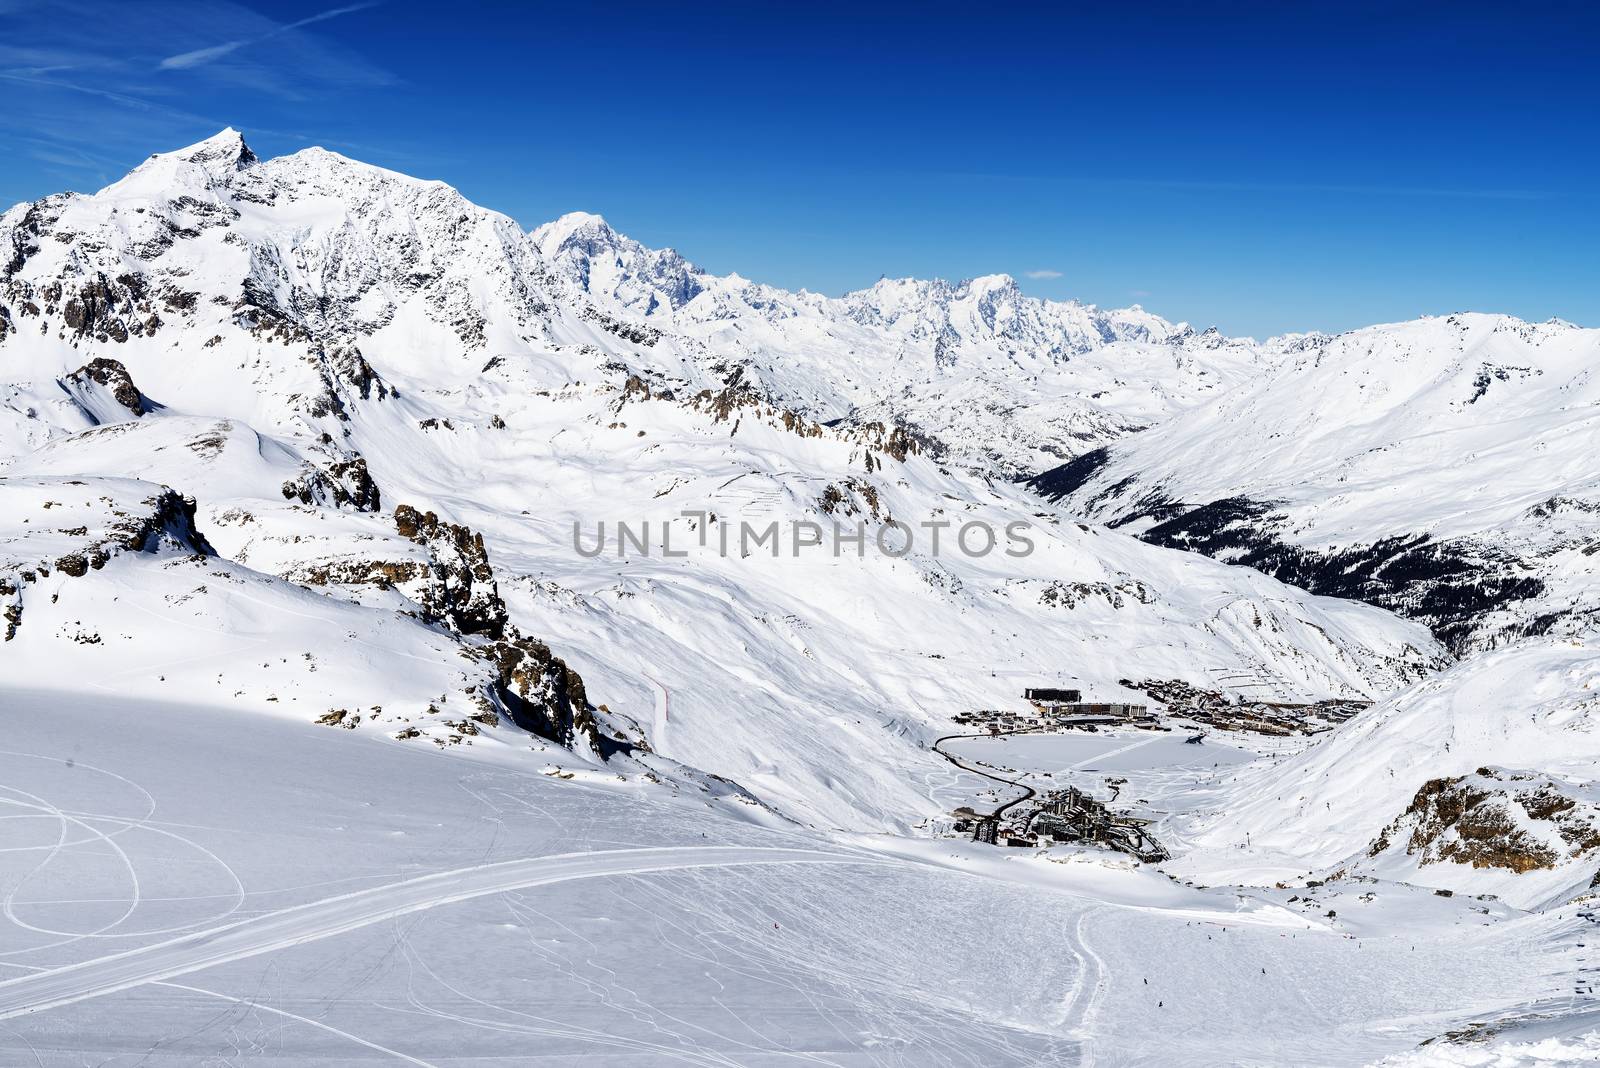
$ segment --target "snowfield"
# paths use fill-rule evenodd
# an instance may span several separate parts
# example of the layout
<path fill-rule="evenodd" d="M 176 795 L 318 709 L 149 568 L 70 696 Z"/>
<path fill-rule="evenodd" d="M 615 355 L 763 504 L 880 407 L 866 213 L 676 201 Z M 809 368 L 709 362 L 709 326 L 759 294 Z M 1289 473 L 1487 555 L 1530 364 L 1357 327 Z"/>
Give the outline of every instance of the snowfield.
<path fill-rule="evenodd" d="M 1339 339 L 1232 340 L 1143 312 L 1031 300 L 1008 278 L 891 281 L 837 299 L 713 275 L 577 214 L 527 232 L 455 191 L 316 149 L 263 161 L 230 131 L 147 162 L 100 193 L 51 196 L 0 215 L 0 972 L 0 1063 L 126 1063 L 1263 1064 L 1470 1063 L 1475 1050 L 1523 1064 L 1592 1048 L 1586 942 L 1600 834 L 1592 729 L 1597 671 L 1586 605 L 1581 330 L 1470 324 L 1443 342 L 1417 323 Z M 1159 865 L 1082 843 L 1000 848 L 954 832 L 953 812 L 1071 785 L 1144 820 L 1173 856 Z M 1352 599 L 1303 560 L 1269 568 L 1266 550 L 1322 544 L 1421 534 L 1450 546 L 1435 600 Z M 1154 703 L 1152 725 L 989 735 L 955 719 L 986 709 L 1028 714 L 1023 688 L 1076 687 L 1091 701 Z M 1480 412 L 1532 379 L 1568 398 L 1521 392 L 1490 447 L 1452 400 L 1425 400 L 1440 351 L 1509 369 L 1514 345 L 1546 360 L 1459 403 Z M 1162 528 L 1221 495 L 1305 509 L 1301 542 L 1278 515 L 1237 545 L 1229 523 Z M 1462 543 L 1501 530 L 1513 588 L 1461 578 Z M 1238 728 L 1310 707 L 1355 715 L 1324 733 Z M 1485 455 L 1515 482 L 1480 491 L 1427 472 Z M 1362 344 L 1412 377 L 1343 387 Z M 1221 728 L 1159 694 L 1183 691 L 1236 716 Z M 1325 396 L 1291 429 L 1291 387 Z M 1496 605 L 1461 624 L 1466 586 Z M 1384 397 L 1380 430 L 1348 417 Z M 1384 461 L 1382 440 L 1435 445 Z"/>
<path fill-rule="evenodd" d="M 841 840 L 799 828 L 766 828 L 637 779 L 550 777 L 511 751 L 456 747 L 445 752 L 268 716 L 11 689 L 7 704 L 23 727 L 7 744 L 0 843 L 6 850 L 3 972 L 6 1059 L 55 1064 L 126 1060 L 179 1064 L 216 1056 L 270 1063 L 482 1063 L 527 1057 L 557 1064 L 684 1063 L 781 1064 L 802 1056 L 828 1063 L 1365 1063 L 1513 1003 L 1564 1004 L 1586 923 L 1571 914 L 1482 917 L 1424 891 L 1380 890 L 1380 934 L 1285 905 L 1289 893 L 1190 889 L 1154 871 L 1083 856 L 1057 858 L 879 836 Z"/>

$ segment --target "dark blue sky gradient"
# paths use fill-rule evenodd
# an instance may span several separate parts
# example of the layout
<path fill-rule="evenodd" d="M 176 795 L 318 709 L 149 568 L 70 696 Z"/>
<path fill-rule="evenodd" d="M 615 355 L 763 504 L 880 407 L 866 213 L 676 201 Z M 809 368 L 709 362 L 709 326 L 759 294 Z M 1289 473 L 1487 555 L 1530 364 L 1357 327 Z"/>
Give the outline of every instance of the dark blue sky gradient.
<path fill-rule="evenodd" d="M 6 204 L 64 188 L 97 189 L 152 151 L 175 148 L 234 124 L 264 156 L 318 144 L 401 171 L 445 180 L 529 226 L 570 210 L 596 211 L 645 244 L 673 246 L 712 270 L 833 293 L 870 284 L 879 274 L 952 277 L 1008 271 L 1036 295 L 1146 308 L 1237 334 L 1337 328 L 1471 308 L 1600 325 L 1600 111 L 1600 19 L 1591 5 L 1110 5 L 1001 8 L 978 5 L 582 5 L 293 3 L 277 4 L 0 0 L 0 193 Z"/>

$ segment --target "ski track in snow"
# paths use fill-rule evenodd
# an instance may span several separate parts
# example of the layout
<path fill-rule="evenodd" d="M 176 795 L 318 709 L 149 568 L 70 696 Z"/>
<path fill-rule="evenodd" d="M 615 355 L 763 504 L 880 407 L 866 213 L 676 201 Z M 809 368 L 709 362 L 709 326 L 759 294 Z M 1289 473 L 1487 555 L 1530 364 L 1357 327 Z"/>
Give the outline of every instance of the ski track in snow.
<path fill-rule="evenodd" d="M 873 864 L 886 862 L 861 855 L 769 847 L 704 846 L 653 848 L 542 856 L 443 872 L 289 908 L 233 924 L 197 932 L 156 944 L 0 983 L 0 1019 L 8 1019 L 179 976 L 205 968 L 333 936 L 391 918 L 491 894 L 587 878 L 689 869 L 768 864 L 819 863 Z"/>
<path fill-rule="evenodd" d="M 220 999 L 257 1011 L 279 1016 L 349 1040 L 372 1050 L 390 1055 L 400 1060 L 427 1068 L 439 1068 L 432 1063 L 361 1037 L 316 1019 L 265 1004 L 260 1001 L 184 984 L 164 981 L 158 981 L 152 985 Z M 37 974 L 48 970 L 41 967 L 0 961 L 4 966 L 21 969 Z"/>
<path fill-rule="evenodd" d="M 1092 1023 L 1108 982 L 1108 976 L 1104 961 L 1093 949 L 1087 937 L 1085 927 L 1096 909 L 1091 907 L 1080 913 L 1075 921 L 1068 947 L 1081 966 L 1079 973 L 1065 1001 L 1061 1022 L 1064 1031 L 1081 1038 L 1082 1065 L 1091 1067 L 1095 1062 Z"/>

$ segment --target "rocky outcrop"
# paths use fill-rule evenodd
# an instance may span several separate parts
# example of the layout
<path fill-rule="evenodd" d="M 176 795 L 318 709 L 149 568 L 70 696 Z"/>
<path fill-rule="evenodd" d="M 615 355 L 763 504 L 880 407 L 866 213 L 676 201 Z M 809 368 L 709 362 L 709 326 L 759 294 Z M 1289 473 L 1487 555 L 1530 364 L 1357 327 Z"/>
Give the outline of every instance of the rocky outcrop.
<path fill-rule="evenodd" d="M 37 524 L 42 538 L 66 536 L 73 547 L 64 553 L 58 547 L 33 556 L 28 555 L 29 539 L 21 539 L 0 564 L 0 635 L 6 642 L 14 639 L 22 624 L 26 588 L 54 573 L 77 579 L 104 568 L 113 558 L 125 553 L 151 553 L 174 550 L 199 555 L 214 555 L 213 549 L 195 525 L 196 501 L 162 486 L 157 493 L 133 505 L 122 504 L 107 494 L 92 501 L 99 524 L 93 532 L 88 525 L 52 530 L 43 523 Z M 85 484 L 72 479 L 61 485 L 75 489 Z M 28 500 L 20 494 L 17 505 L 6 502 L 7 506 L 25 506 Z M 52 508 L 57 502 L 48 500 L 43 507 Z M 105 518 L 103 508 L 110 508 L 109 522 Z M 0 478 L 0 490 L 8 485 Z"/>
<path fill-rule="evenodd" d="M 387 399 L 394 391 L 386 384 L 355 345 L 317 346 L 306 359 L 315 366 L 320 388 L 314 393 L 301 399 L 304 411 L 315 419 L 332 416 L 342 421 L 349 421 L 349 400 Z"/>
<path fill-rule="evenodd" d="M 1474 774 L 1429 780 L 1418 791 L 1409 806 L 1368 848 L 1373 857 L 1404 844 L 1404 852 L 1423 865 L 1452 862 L 1478 868 L 1500 869 L 1520 874 L 1593 857 L 1600 848 L 1600 810 L 1584 790 L 1540 774 L 1512 772 L 1496 768 L 1480 768 Z"/>
<path fill-rule="evenodd" d="M 697 410 L 709 412 L 715 421 L 721 422 L 732 418 L 740 409 L 756 407 L 767 402 L 766 394 L 746 376 L 744 366 L 736 366 L 729 368 L 717 368 L 727 372 L 720 390 L 703 389 L 692 398 L 688 406 Z"/>
<path fill-rule="evenodd" d="M 52 304 L 46 308 L 46 314 L 53 314 L 57 308 L 64 327 L 71 336 L 103 342 L 126 342 L 131 336 L 147 336 L 156 333 L 161 325 L 145 278 L 135 274 L 122 274 L 110 279 L 104 274 L 97 274 L 67 288 L 58 284 L 47 290 L 46 295 Z"/>
<path fill-rule="evenodd" d="M 119 520 L 111 529 L 105 544 L 126 552 L 153 552 L 164 545 L 180 548 L 198 555 L 215 555 L 215 551 L 196 525 L 196 502 L 194 498 L 163 486 L 159 494 L 143 501 L 146 509 L 137 513 L 119 514 Z"/>
<path fill-rule="evenodd" d="M 887 507 L 883 504 L 877 487 L 867 479 L 849 478 L 844 480 L 843 485 L 828 483 L 817 500 L 817 506 L 825 514 L 848 517 L 869 516 L 874 520 L 889 517 Z"/>
<path fill-rule="evenodd" d="M 285 499 L 296 500 L 303 504 L 330 507 L 348 507 L 360 512 L 377 512 L 381 506 L 381 493 L 370 475 L 364 457 L 357 456 L 347 459 L 337 460 L 321 465 L 307 462 L 298 476 L 283 483 L 282 492 Z"/>
<path fill-rule="evenodd" d="M 0 576 L 0 619 L 4 625 L 2 634 L 4 642 L 13 640 L 20 627 L 22 615 L 21 591 L 19 581 L 15 578 Z"/>
<path fill-rule="evenodd" d="M 136 416 L 144 414 L 151 410 L 149 402 L 136 386 L 125 366 L 119 361 L 104 357 L 97 357 L 67 376 L 67 381 L 78 386 L 87 386 L 90 382 L 108 389 L 116 402 Z"/>
<path fill-rule="evenodd" d="M 543 643 L 520 634 L 512 627 L 507 637 L 488 646 L 487 653 L 497 670 L 496 696 L 519 727 L 568 747 L 585 743 L 605 757 L 625 746 L 601 733 L 581 677 Z"/>
<path fill-rule="evenodd" d="M 1090 582 L 1055 580 L 1045 585 L 1040 595 L 1040 603 L 1048 607 L 1071 610 L 1092 599 L 1102 599 L 1113 608 L 1120 609 L 1131 601 L 1146 605 L 1154 603 L 1155 595 L 1145 583 L 1131 578 L 1115 584 L 1101 581 Z"/>
<path fill-rule="evenodd" d="M 427 580 L 420 590 L 424 617 L 466 638 L 486 639 L 470 647 L 493 666 L 495 674 L 490 696 L 518 727 L 568 747 L 584 743 L 605 756 L 625 746 L 602 733 L 580 676 L 542 642 L 525 635 L 510 622 L 508 609 L 499 593 L 481 535 L 404 503 L 395 508 L 396 529 L 402 536 L 426 548 L 429 560 Z"/>
<path fill-rule="evenodd" d="M 393 513 L 398 534 L 426 548 L 431 567 L 430 581 L 420 592 L 422 609 L 429 620 L 443 623 L 458 634 L 499 639 L 505 635 L 510 617 L 498 591 L 481 535 L 462 525 L 442 521 L 434 512 L 421 512 L 409 505 L 400 504 Z"/>

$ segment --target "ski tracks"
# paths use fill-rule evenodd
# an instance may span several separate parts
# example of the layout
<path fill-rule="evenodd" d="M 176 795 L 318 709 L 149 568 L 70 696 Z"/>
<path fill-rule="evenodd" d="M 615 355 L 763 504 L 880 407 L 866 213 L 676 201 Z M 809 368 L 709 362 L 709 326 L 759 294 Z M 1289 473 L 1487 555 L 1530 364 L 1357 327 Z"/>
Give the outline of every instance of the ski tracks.
<path fill-rule="evenodd" d="M 540 856 L 453 870 L 341 895 L 184 935 L 140 948 L 0 982 L 0 1019 L 7 1019 L 185 975 L 202 969 L 326 938 L 399 916 L 488 895 L 581 879 L 691 869 L 773 864 L 883 864 L 892 862 L 861 854 L 778 847 L 692 846 L 628 849 Z"/>

